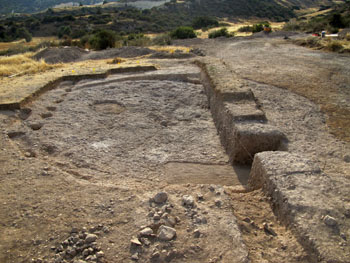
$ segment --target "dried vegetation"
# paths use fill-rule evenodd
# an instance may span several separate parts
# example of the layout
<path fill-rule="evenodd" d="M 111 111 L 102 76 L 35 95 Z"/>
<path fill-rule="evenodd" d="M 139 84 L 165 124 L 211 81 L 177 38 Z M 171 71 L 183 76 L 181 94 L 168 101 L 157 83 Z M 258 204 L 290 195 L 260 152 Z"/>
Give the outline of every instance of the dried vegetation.
<path fill-rule="evenodd" d="M 33 74 L 45 71 L 60 66 L 58 65 L 51 65 L 47 64 L 44 60 L 37 61 L 32 59 L 33 54 L 35 53 L 30 52 L 26 53 L 17 55 L 0 57 L 0 76 L 3 77 L 8 76 L 12 76 L 26 74 Z"/>

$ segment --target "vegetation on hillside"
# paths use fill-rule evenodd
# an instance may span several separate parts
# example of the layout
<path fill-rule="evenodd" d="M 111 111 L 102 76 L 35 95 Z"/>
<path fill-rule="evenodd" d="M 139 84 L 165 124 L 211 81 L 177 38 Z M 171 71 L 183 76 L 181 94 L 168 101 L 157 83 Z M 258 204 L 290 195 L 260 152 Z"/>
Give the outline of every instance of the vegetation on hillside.
<path fill-rule="evenodd" d="M 327 13 L 312 17 L 308 19 L 303 17 L 297 19 L 293 19 L 285 24 L 284 30 L 297 31 L 312 33 L 319 33 L 325 29 L 328 33 L 337 33 L 341 29 L 345 28 L 350 27 L 350 1 L 345 3 L 337 6 Z"/>
<path fill-rule="evenodd" d="M 49 9 L 45 12 L 37 13 L 30 15 L 10 15 L 0 21 L 0 41 L 13 41 L 21 38 L 25 38 L 29 40 L 31 36 L 38 37 L 52 36 L 76 38 L 80 38 L 86 35 L 94 34 L 102 29 L 114 31 L 118 34 L 143 33 L 154 33 L 169 32 L 180 26 L 192 26 L 195 28 L 208 28 L 219 25 L 216 17 L 240 18 L 257 17 L 262 17 L 280 21 L 288 19 L 295 16 L 291 8 L 281 6 L 274 1 L 268 0 L 203 0 L 199 2 L 190 0 L 186 0 L 180 2 L 172 1 L 167 3 L 161 7 L 144 10 L 129 7 L 119 8 L 107 5 L 103 7 L 79 7 L 68 9 Z"/>
<path fill-rule="evenodd" d="M 64 3 L 68 3 L 73 2 L 77 4 L 86 5 L 88 5 L 95 4 L 103 1 L 99 0 L 47 0 L 43 1 L 33 0 L 11 0 L 13 1 L 5 0 L 0 0 L 0 13 L 7 14 L 5 13 L 10 13 L 13 11 L 16 13 L 29 13 L 38 12 L 57 5 Z M 117 0 L 110 0 L 111 2 Z"/>
<path fill-rule="evenodd" d="M 233 37 L 234 35 L 233 33 L 229 33 L 227 29 L 227 28 L 223 27 L 225 28 L 222 28 L 218 30 L 211 31 L 208 36 L 209 38 L 226 37 Z"/>

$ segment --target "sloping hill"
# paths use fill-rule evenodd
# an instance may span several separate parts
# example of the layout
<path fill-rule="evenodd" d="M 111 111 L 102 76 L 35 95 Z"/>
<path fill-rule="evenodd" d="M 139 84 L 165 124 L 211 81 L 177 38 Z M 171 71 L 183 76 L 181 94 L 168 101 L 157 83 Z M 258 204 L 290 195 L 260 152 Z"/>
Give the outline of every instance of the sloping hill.
<path fill-rule="evenodd" d="M 313 6 L 328 5 L 332 4 L 333 0 L 246 0 L 248 1 L 240 0 L 186 0 L 181 2 L 186 6 L 195 6 L 198 11 L 208 11 L 211 13 L 222 13 L 226 15 L 232 13 L 232 15 L 236 15 L 242 12 L 245 14 L 250 12 L 254 13 L 258 16 L 263 16 L 260 14 L 270 14 L 284 16 L 287 10 L 284 10 L 292 7 L 297 8 L 301 8 Z M 0 13 L 4 14 L 13 12 L 18 13 L 31 13 L 45 10 L 46 9 L 60 4 L 73 2 L 77 4 L 89 5 L 103 2 L 103 0 L 0 0 Z M 130 2 L 137 1 L 139 0 L 107 0 L 107 2 Z"/>
<path fill-rule="evenodd" d="M 72 2 L 86 4 L 94 4 L 99 2 L 103 2 L 103 0 L 0 0 L 0 13 L 6 14 L 7 13 L 11 13 L 12 11 L 16 13 L 31 13 L 41 11 L 59 4 Z M 116 1 L 114 0 L 110 0 L 109 2 Z"/>

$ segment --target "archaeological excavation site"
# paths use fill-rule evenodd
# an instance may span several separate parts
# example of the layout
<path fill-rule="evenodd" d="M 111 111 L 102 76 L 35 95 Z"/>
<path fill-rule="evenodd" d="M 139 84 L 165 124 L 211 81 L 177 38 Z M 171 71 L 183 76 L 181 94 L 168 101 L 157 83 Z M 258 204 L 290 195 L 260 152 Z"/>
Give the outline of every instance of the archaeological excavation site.
<path fill-rule="evenodd" d="M 350 263 L 350 150 L 348 138 L 340 137 L 329 128 L 329 116 L 322 103 L 289 86 L 312 88 L 303 82 L 308 77 L 320 82 L 308 82 L 322 87 L 328 85 L 323 69 L 334 70 L 336 61 L 325 60 L 320 52 L 294 46 L 275 39 L 266 40 L 256 39 L 247 44 L 243 41 L 229 42 L 188 43 L 207 55 L 198 56 L 154 58 L 145 56 L 129 59 L 127 63 L 103 66 L 93 71 L 73 63 L 66 69 L 54 69 L 51 75 L 25 76 L 8 84 L 6 91 L 0 92 L 1 162 L 0 179 L 0 262 L 13 263 L 27 262 L 38 263 L 190 262 L 206 263 L 303 262 Z M 336 84 L 339 90 L 350 83 L 348 58 L 337 57 L 337 63 L 347 64 L 339 74 L 342 81 Z M 328 95 L 328 101 L 336 101 L 346 109 L 349 105 L 349 93 L 349 89 Z M 282 63 L 286 68 L 299 61 L 299 57 L 288 57 L 286 49 L 296 49 L 310 61 L 296 64 L 285 73 L 281 68 Z M 266 67 L 271 57 L 266 50 L 266 43 L 275 46 L 275 64 Z M 252 57 L 239 59 L 240 52 L 250 45 L 257 46 L 244 54 Z M 320 60 L 318 68 L 306 71 L 315 60 Z"/>

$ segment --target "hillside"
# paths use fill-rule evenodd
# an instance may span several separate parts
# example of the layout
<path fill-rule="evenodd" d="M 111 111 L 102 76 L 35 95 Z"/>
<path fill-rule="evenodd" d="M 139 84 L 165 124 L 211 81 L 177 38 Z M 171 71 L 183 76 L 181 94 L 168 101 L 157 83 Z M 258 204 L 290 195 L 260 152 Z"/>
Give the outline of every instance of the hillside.
<path fill-rule="evenodd" d="M 308 7 L 313 7 L 323 5 L 329 5 L 335 1 L 329 0 L 267 0 L 243 1 L 237 0 L 233 1 L 225 0 L 215 0 L 211 1 L 205 0 L 184 0 L 186 1 L 180 1 L 186 5 L 195 5 L 204 10 L 212 11 L 212 7 L 220 13 L 226 13 L 232 11 L 241 10 L 245 12 L 244 8 L 248 8 L 253 11 L 254 9 L 259 10 L 258 14 L 268 11 L 278 12 L 282 11 L 281 16 L 284 13 L 283 8 L 294 8 L 296 9 Z M 0 14 L 7 14 L 12 12 L 17 13 L 32 13 L 42 11 L 48 8 L 51 8 L 57 5 L 68 3 L 73 3 L 76 5 L 90 5 L 105 2 L 102 0 L 11 0 L 0 0 Z M 106 2 L 133 2 L 138 0 L 109 0 Z M 159 1 L 157 0 L 147 0 L 150 1 Z"/>
<path fill-rule="evenodd" d="M 65 3 L 73 2 L 77 4 L 89 5 L 94 4 L 101 2 L 103 2 L 103 0 L 10 0 L 0 0 L 0 13 L 4 14 L 13 12 L 18 13 L 31 13 L 45 10 L 45 9 L 53 7 L 60 4 Z M 112 2 L 116 0 L 111 0 L 107 2 Z"/>

